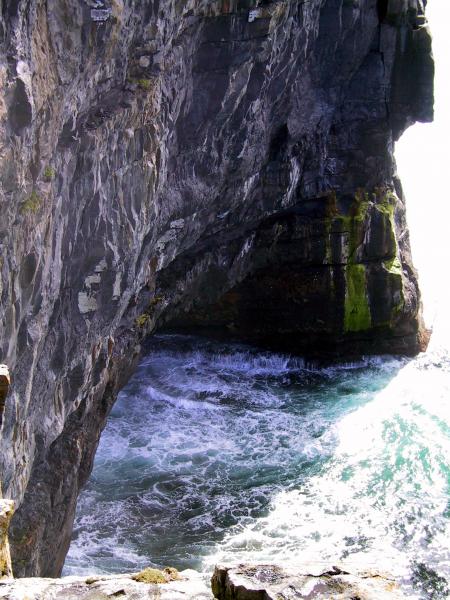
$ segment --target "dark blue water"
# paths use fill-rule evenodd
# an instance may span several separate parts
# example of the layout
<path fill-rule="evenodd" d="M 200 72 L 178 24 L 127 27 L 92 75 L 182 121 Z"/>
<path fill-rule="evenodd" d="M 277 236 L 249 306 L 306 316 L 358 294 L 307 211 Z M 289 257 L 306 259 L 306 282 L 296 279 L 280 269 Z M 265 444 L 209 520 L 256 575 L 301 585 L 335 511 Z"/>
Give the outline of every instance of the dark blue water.
<path fill-rule="evenodd" d="M 447 598 L 450 570 L 450 358 L 444 346 L 437 344 L 413 361 L 384 357 L 326 369 L 308 369 L 301 360 L 244 347 L 214 343 L 198 338 L 167 336 L 154 338 L 149 353 L 115 405 L 100 444 L 91 478 L 80 498 L 73 540 L 66 564 L 65 573 L 122 572 L 153 564 L 210 571 L 216 562 L 266 561 L 296 564 L 315 561 L 339 560 L 393 571 L 411 598 Z"/>

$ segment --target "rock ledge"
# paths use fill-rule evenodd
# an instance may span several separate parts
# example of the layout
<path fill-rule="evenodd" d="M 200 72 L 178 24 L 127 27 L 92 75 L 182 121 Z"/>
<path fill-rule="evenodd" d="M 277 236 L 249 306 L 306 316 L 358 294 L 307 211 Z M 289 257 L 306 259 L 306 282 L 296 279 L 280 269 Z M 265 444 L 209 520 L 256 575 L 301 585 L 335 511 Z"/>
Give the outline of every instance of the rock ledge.
<path fill-rule="evenodd" d="M 284 568 L 274 565 L 239 565 L 235 567 L 217 566 L 211 581 L 214 596 L 220 600 L 286 600 L 297 599 L 320 600 L 367 600 L 394 599 L 399 600 L 404 598 L 395 581 L 390 575 L 375 571 L 359 571 L 349 572 L 348 568 L 344 569 L 336 566 L 312 566 L 306 565 L 300 568 Z"/>
<path fill-rule="evenodd" d="M 113 599 L 128 600 L 212 600 L 213 597 L 203 576 L 194 570 L 187 570 L 180 573 L 180 579 L 163 584 L 143 583 L 132 579 L 138 574 L 121 574 L 109 576 L 73 577 L 66 577 L 58 579 L 38 578 L 9 579 L 0 581 L 0 599 L 9 600 L 105 600 Z"/>
<path fill-rule="evenodd" d="M 124 600 L 211 600 L 289 600 L 297 599 L 318 600 L 401 600 L 405 598 L 391 575 L 375 570 L 353 569 L 346 566 L 331 566 L 324 563 L 291 568 L 285 568 L 271 564 L 226 566 L 218 565 L 211 579 L 212 592 L 204 575 L 193 570 L 185 570 L 174 580 L 169 580 L 165 583 L 145 583 L 136 573 L 85 577 L 66 577 L 58 579 L 38 578 L 8 579 L 0 580 L 0 599 L 6 600 L 107 600 L 113 598 Z"/>

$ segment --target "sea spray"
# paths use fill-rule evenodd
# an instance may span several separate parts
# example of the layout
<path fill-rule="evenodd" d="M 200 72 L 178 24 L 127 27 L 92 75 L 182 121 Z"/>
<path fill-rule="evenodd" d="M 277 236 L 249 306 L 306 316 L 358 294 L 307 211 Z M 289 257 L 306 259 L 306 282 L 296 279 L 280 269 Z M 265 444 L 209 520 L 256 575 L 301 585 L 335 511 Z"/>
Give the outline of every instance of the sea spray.
<path fill-rule="evenodd" d="M 393 570 L 411 598 L 440 598 L 450 576 L 449 562 L 450 544 L 450 417 L 448 404 L 450 362 L 445 347 L 434 348 L 413 360 L 385 357 L 364 359 L 354 363 L 316 369 L 298 359 L 235 345 L 217 344 L 200 338 L 181 336 L 160 336 L 153 339 L 146 356 L 114 408 L 102 438 L 91 478 L 80 498 L 72 545 L 66 563 L 66 573 L 117 572 L 154 564 L 211 571 L 215 562 L 264 561 L 298 564 L 311 561 L 342 560 Z"/>

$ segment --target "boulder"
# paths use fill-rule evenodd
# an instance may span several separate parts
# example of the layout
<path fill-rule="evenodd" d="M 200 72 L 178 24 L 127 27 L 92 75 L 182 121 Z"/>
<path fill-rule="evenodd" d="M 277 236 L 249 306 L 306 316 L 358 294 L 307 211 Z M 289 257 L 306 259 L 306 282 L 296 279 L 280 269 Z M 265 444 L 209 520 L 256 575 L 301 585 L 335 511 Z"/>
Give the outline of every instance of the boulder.
<path fill-rule="evenodd" d="M 399 600 L 405 597 L 401 592 L 393 577 L 377 571 L 351 570 L 329 565 L 307 565 L 297 568 L 285 568 L 275 565 L 249 565 L 242 564 L 234 567 L 217 566 L 211 581 L 214 596 L 219 600 L 290 600 L 297 599 L 320 600 L 377 600 L 386 599 Z"/>

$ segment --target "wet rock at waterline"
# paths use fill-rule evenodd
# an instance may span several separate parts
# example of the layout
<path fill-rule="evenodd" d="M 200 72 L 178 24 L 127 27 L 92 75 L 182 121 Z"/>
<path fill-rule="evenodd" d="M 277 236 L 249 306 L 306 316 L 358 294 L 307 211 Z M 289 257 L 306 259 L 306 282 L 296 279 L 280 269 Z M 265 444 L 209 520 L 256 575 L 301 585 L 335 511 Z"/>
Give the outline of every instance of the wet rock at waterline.
<path fill-rule="evenodd" d="M 195 328 L 302 353 L 331 356 L 385 351 L 414 354 L 427 342 L 421 323 L 420 296 L 410 254 L 404 202 L 393 159 L 393 142 L 410 123 L 432 119 L 432 56 L 421 0 L 399 3 L 335 0 L 252 2 L 248 0 L 108 2 L 102 9 L 77 0 L 19 0 L 5 5 L 0 17 L 0 184 L 0 201 L 3 207 L 0 243 L 0 360 L 9 366 L 14 383 L 3 416 L 0 467 L 5 495 L 15 500 L 18 507 L 10 529 L 15 574 L 59 575 L 69 544 L 77 496 L 89 475 L 101 431 L 117 393 L 135 367 L 143 337 L 161 327 Z"/>
<path fill-rule="evenodd" d="M 234 567 L 217 566 L 212 579 L 212 587 L 215 597 L 219 600 L 288 600 L 292 599 L 325 600 L 352 600 L 356 599 L 365 600 L 378 600 L 385 599 L 399 600 L 406 598 L 400 591 L 394 580 L 388 575 L 374 571 L 370 572 L 344 569 L 334 566 L 319 565 L 315 564 L 295 569 L 291 568 L 287 569 L 272 565 L 241 565 Z"/>

